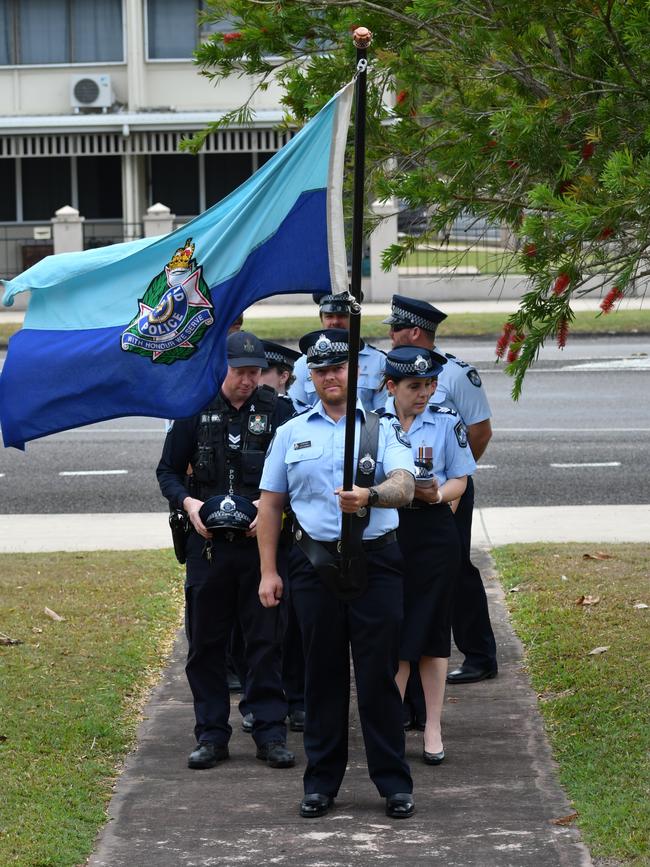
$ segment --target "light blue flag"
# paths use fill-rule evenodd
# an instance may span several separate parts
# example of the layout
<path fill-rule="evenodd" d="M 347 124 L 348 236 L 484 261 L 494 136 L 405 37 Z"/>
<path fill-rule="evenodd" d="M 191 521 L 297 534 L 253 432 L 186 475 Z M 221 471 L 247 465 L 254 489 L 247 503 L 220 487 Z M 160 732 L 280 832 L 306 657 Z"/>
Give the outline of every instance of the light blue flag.
<path fill-rule="evenodd" d="M 226 371 L 225 339 L 229 325 L 251 304 L 270 295 L 305 292 L 346 291 L 348 283 L 342 204 L 342 178 L 353 85 L 345 86 L 305 127 L 244 184 L 212 208 L 173 233 L 97 249 L 48 257 L 5 285 L 4 305 L 10 306 L 16 293 L 32 291 L 23 329 L 12 337 L 0 382 L 0 416 L 4 445 L 24 448 L 25 442 L 48 434 L 120 416 L 139 415 L 178 419 L 198 412 L 216 395 Z"/>

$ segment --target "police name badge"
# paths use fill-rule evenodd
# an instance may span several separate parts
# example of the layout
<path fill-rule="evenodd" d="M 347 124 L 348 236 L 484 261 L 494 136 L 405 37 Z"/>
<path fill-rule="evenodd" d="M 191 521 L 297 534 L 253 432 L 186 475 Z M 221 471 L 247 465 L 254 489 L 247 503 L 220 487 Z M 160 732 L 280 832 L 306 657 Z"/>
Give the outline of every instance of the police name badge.
<path fill-rule="evenodd" d="M 260 434 L 266 431 L 268 426 L 268 414 L 255 414 L 249 416 L 248 423 L 248 430 L 254 434 Z"/>

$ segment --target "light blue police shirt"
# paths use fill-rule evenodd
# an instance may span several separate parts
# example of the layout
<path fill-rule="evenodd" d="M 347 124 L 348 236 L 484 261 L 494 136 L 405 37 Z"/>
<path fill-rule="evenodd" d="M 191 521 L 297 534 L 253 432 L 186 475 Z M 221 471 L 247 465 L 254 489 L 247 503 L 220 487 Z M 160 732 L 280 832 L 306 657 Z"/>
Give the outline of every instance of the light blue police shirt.
<path fill-rule="evenodd" d="M 334 490 L 343 485 L 343 469 L 345 426 L 345 416 L 336 422 L 328 416 L 319 400 L 313 408 L 289 420 L 278 429 L 267 453 L 259 489 L 280 493 L 288 492 L 292 508 L 300 524 L 311 537 L 319 541 L 333 541 L 340 538 L 342 514 Z M 399 440 L 394 425 L 395 419 L 381 418 L 375 476 L 375 484 L 382 483 L 390 472 L 401 468 L 414 475 L 415 471 L 410 447 Z M 397 509 L 371 508 L 369 522 L 362 536 L 367 540 L 376 538 L 397 528 L 399 519 Z M 358 399 L 355 432 L 355 475 L 358 458 L 361 417 L 366 412 Z M 407 442 L 403 434 L 399 428 L 400 436 Z"/>
<path fill-rule="evenodd" d="M 429 405 L 423 412 L 415 417 L 407 433 L 411 443 L 413 458 L 417 459 L 419 446 L 431 447 L 433 452 L 433 472 L 440 486 L 449 479 L 472 475 L 477 468 L 469 446 L 465 426 L 457 413 L 447 408 Z M 395 416 L 394 397 L 390 396 L 386 403 L 386 413 L 394 415 L 393 422 L 399 421 Z"/>
<path fill-rule="evenodd" d="M 357 389 L 357 394 L 366 410 L 371 410 L 383 407 L 386 399 L 386 389 L 379 390 L 383 376 L 386 358 L 384 353 L 371 345 L 365 344 L 364 349 L 359 352 L 359 365 Z M 295 363 L 293 373 L 296 378 L 288 392 L 294 403 L 295 408 L 299 411 L 307 407 L 315 406 L 318 398 L 306 360 L 306 356 L 302 355 Z"/>
<path fill-rule="evenodd" d="M 438 376 L 437 387 L 429 402 L 438 405 L 446 406 L 458 413 L 462 420 L 467 426 L 489 419 L 492 415 L 486 394 L 483 388 L 480 376 L 474 367 L 450 354 L 446 353 L 447 362 Z M 442 351 L 436 346 L 436 351 Z"/>

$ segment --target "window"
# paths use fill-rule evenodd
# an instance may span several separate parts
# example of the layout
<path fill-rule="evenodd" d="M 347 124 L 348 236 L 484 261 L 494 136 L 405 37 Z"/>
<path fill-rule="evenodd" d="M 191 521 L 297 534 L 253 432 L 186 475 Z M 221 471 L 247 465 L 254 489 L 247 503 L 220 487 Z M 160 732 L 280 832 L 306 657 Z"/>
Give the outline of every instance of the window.
<path fill-rule="evenodd" d="M 200 210 L 199 197 L 199 182 L 198 157 L 186 155 L 153 155 L 151 159 L 151 199 L 152 203 L 160 202 L 170 208 L 173 213 L 179 216 L 192 216 L 198 214 Z"/>
<path fill-rule="evenodd" d="M 16 220 L 16 192 L 15 179 L 16 165 L 14 159 L 0 159 L 0 188 L 3 192 L 0 196 L 0 221 L 6 221 L 11 222 Z"/>
<path fill-rule="evenodd" d="M 118 219 L 122 217 L 122 199 L 121 156 L 90 156 L 77 158 L 78 209 L 83 216 L 88 219 Z"/>
<path fill-rule="evenodd" d="M 205 154 L 205 176 L 206 206 L 211 207 L 235 189 L 252 175 L 252 159 L 250 153 L 233 153 L 231 154 Z"/>
<path fill-rule="evenodd" d="M 227 19 L 208 24 L 199 24 L 198 15 L 206 6 L 205 0 L 147 0 L 148 59 L 191 59 L 194 51 L 201 40 L 209 38 L 213 33 L 224 33 L 236 29 L 235 23 Z"/>
<path fill-rule="evenodd" d="M 0 0 L 0 65 L 9 65 L 110 62 L 123 60 L 122 16 L 122 0 Z"/>
<path fill-rule="evenodd" d="M 46 158 L 27 158 L 22 160 L 23 216 L 25 220 L 50 220 L 54 215 L 55 211 L 63 206 L 72 204 L 71 199 L 71 172 L 70 157 L 48 157 Z"/>

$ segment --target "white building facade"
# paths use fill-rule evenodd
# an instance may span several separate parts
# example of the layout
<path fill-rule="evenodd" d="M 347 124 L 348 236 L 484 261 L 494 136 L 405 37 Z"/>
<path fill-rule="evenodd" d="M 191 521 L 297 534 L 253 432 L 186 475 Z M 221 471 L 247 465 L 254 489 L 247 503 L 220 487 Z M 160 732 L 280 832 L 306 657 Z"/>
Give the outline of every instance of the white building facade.
<path fill-rule="evenodd" d="M 142 219 L 148 208 L 158 201 L 169 207 L 177 223 L 185 222 L 231 192 L 283 145 L 287 138 L 275 128 L 282 116 L 277 87 L 253 95 L 254 125 L 241 129 L 230 127 L 210 135 L 198 156 L 178 152 L 178 142 L 242 104 L 253 92 L 255 83 L 250 77 L 231 78 L 216 85 L 199 74 L 191 55 L 201 40 L 234 29 L 227 21 L 202 30 L 197 23 L 203 0 L 0 0 L 0 279 L 12 277 L 52 250 L 50 219 L 59 208 L 69 204 L 82 215 L 85 248 L 142 235 Z"/>

